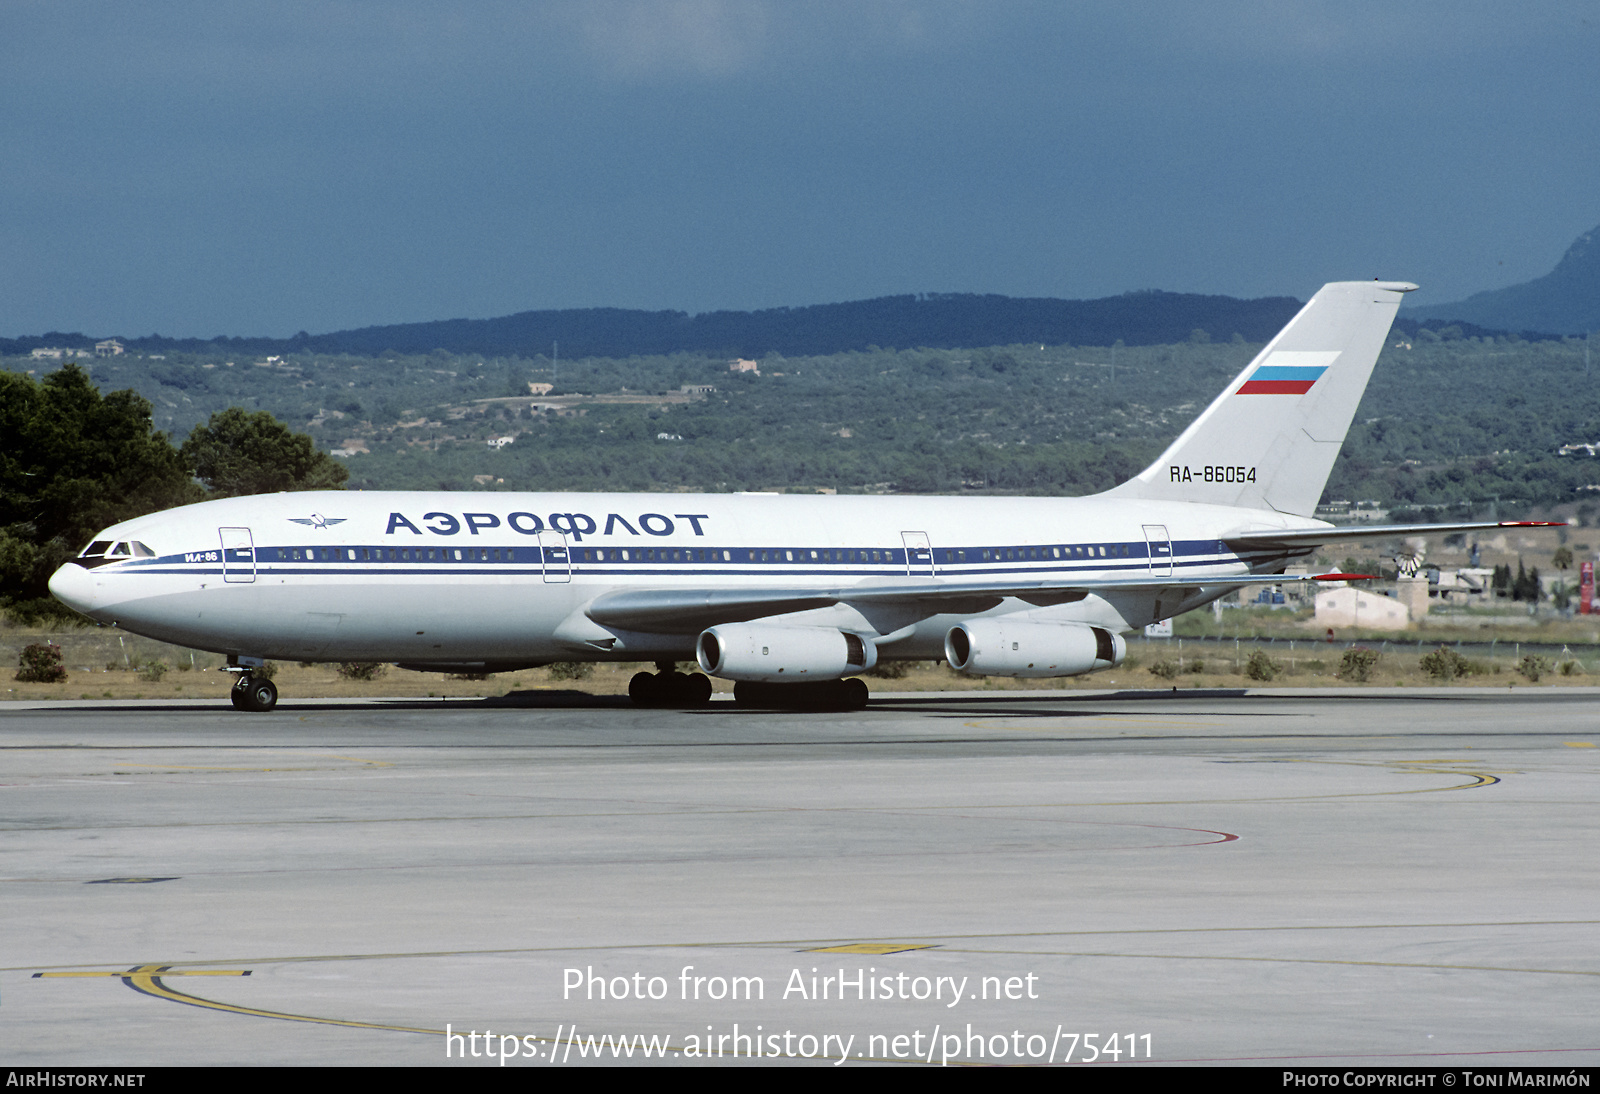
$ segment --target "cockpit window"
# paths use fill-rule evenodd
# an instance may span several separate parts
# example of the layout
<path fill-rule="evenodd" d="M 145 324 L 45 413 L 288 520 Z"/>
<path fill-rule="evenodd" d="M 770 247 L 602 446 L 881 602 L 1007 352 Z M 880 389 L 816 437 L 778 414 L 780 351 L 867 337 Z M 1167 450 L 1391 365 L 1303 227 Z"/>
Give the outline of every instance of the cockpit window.
<path fill-rule="evenodd" d="M 85 548 L 80 557 L 103 556 L 107 548 L 111 546 L 111 541 L 95 541 Z"/>
<path fill-rule="evenodd" d="M 156 552 L 140 541 L 132 541 L 130 545 L 132 549 L 132 553 L 134 557 L 145 558 L 152 558 L 157 557 Z"/>
<path fill-rule="evenodd" d="M 126 542 L 118 542 L 107 553 L 108 557 L 122 557 L 127 556 L 131 553 Z"/>

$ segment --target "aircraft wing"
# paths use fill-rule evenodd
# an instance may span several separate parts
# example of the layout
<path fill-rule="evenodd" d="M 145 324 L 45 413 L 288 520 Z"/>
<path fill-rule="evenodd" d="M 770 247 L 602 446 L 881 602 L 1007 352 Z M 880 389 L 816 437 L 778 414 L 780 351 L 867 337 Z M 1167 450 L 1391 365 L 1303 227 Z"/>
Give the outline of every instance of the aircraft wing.
<path fill-rule="evenodd" d="M 1242 572 L 1224 575 L 1164 577 L 1146 574 L 1114 578 L 1032 582 L 916 581 L 848 586 L 731 589 L 677 588 L 614 591 L 597 597 L 584 611 L 594 623 L 650 633 L 691 634 L 719 624 L 739 622 L 831 606 L 835 604 L 925 606 L 928 614 L 984 612 L 1011 596 L 1037 606 L 1071 603 L 1094 593 L 1130 590 L 1236 587 L 1301 580 L 1345 580 L 1365 578 L 1371 575 L 1339 574 L 1307 575 L 1257 574 Z"/>
<path fill-rule="evenodd" d="M 1341 526 L 1316 529 L 1270 530 L 1249 531 L 1222 536 L 1223 541 L 1231 547 L 1266 547 L 1307 548 L 1325 544 L 1397 537 L 1447 534 L 1498 529 L 1540 527 L 1564 527 L 1559 522 L 1506 521 L 1502 522 L 1478 522 L 1450 524 Z"/>

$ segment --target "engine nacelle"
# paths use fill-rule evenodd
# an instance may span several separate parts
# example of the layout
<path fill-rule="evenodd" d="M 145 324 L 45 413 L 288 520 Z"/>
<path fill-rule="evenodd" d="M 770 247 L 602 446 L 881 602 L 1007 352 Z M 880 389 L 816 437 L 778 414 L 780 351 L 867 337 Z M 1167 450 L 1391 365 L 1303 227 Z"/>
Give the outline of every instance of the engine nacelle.
<path fill-rule="evenodd" d="M 969 620 L 948 631 L 945 642 L 947 660 L 955 670 L 977 676 L 1054 677 L 1076 675 L 1115 666 L 1123 660 L 1127 649 L 1123 638 L 1105 629 L 1077 623 L 1050 623 L 999 617 Z"/>
<path fill-rule="evenodd" d="M 708 674 L 737 681 L 788 682 L 837 679 L 866 671 L 877 662 L 876 645 L 856 634 L 818 627 L 796 627 L 743 623 L 718 625 L 701 633 L 695 646 L 698 665 Z"/>

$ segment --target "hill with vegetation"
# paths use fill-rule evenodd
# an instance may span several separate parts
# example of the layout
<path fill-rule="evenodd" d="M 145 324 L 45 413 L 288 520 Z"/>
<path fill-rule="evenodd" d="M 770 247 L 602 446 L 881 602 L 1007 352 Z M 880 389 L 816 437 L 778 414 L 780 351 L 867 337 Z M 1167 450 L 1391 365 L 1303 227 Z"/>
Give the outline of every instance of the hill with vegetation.
<path fill-rule="evenodd" d="M 460 319 L 382 326 L 281 339 L 260 338 L 172 339 L 157 335 L 121 339 L 128 348 L 141 353 L 199 352 L 274 355 L 311 353 L 380 356 L 434 352 L 496 356 L 619 357 L 692 353 L 757 357 L 768 354 L 819 355 L 887 347 L 971 348 L 1022 342 L 1149 345 L 1186 340 L 1197 328 L 1219 338 L 1266 339 L 1282 327 L 1301 305 L 1290 296 L 1245 300 L 1230 297 L 1147 291 L 1088 301 L 967 294 L 920 294 L 814 306 L 700 313 L 603 308 L 533 311 L 493 319 Z M 21 355 L 43 345 L 89 350 L 96 340 L 86 335 L 52 332 L 36 337 L 0 340 L 0 355 Z"/>
<path fill-rule="evenodd" d="M 1406 318 L 1423 322 L 1459 322 L 1506 330 L 1553 332 L 1562 335 L 1579 335 L 1600 328 L 1600 226 L 1578 237 L 1552 271 L 1541 278 L 1505 288 L 1477 293 L 1460 302 L 1408 308 L 1402 313 Z"/>
<path fill-rule="evenodd" d="M 730 358 L 705 354 L 563 358 L 428 353 L 377 357 L 321 354 L 132 353 L 83 363 L 101 391 L 131 389 L 149 402 L 152 426 L 180 439 L 228 407 L 269 412 L 339 459 L 358 488 L 550 490 L 798 490 L 1079 494 L 1111 487 L 1152 460 L 1261 348 L 1242 337 L 1217 342 L 1198 331 L 1183 341 L 1150 346 L 1028 343 L 973 349 L 871 350 L 758 359 L 759 371 L 730 372 Z M 1512 514 L 1532 507 L 1588 504 L 1600 491 L 1600 464 L 1582 448 L 1561 456 L 1563 446 L 1600 441 L 1581 340 L 1470 336 L 1455 324 L 1391 336 L 1329 485 L 1328 496 L 1411 512 Z M 6 357 L 0 368 L 48 373 L 58 363 Z"/>

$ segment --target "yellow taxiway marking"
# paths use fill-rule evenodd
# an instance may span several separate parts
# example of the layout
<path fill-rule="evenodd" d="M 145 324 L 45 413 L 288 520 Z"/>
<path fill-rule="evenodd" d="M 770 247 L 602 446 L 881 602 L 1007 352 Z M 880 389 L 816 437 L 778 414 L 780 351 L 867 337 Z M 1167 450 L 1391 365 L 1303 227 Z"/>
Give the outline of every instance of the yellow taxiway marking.
<path fill-rule="evenodd" d="M 34 973 L 33 978 L 129 978 L 131 974 L 125 970 L 109 971 L 47 972 Z M 160 975 L 168 976 L 251 976 L 251 970 L 174 970 L 169 967 Z"/>
<path fill-rule="evenodd" d="M 885 955 L 936 948 L 930 944 L 900 943 L 857 943 L 852 944 L 814 948 L 802 952 L 874 955 Z"/>
<path fill-rule="evenodd" d="M 1104 928 L 1065 930 L 932 934 L 922 936 L 936 941 L 917 945 L 945 950 L 953 943 L 998 939 L 1042 939 L 1117 936 L 1199 936 L 1262 933 L 1310 933 L 1493 928 L 1546 927 L 1600 927 L 1600 918 L 1574 919 L 1501 919 L 1292 924 L 1254 924 L 1237 926 Z M 492 957 L 645 950 L 708 950 L 750 948 L 809 951 L 823 946 L 855 944 L 846 939 L 808 938 L 767 939 L 750 938 L 704 942 L 641 941 L 628 944 L 622 943 L 442 950 L 317 954 L 284 954 L 221 958 L 212 963 L 270 965 Z M 38 966 L 0 966 L 0 972 L 26 972 L 56 974 L 56 969 L 41 970 Z M 91 972 L 98 976 L 130 978 L 135 971 L 69 970 Z M 182 971 L 172 966 L 147 965 L 140 968 L 166 968 L 162 976 L 181 975 Z M 1029 953 L 1050 951 L 1009 949 L 995 952 Z M 965 947 L 959 952 L 990 952 L 976 947 Z"/>
<path fill-rule="evenodd" d="M 439 1035 L 447 1031 L 296 1014 L 235 1005 L 210 1000 L 171 988 L 163 983 L 164 978 L 182 975 L 249 975 L 248 971 L 198 970 L 185 972 L 166 965 L 144 964 L 122 972 L 63 973 L 38 973 L 35 977 L 68 976 L 116 977 L 135 990 L 153 997 L 197 1007 L 250 1016 L 337 1026 Z"/>
<path fill-rule="evenodd" d="M 1598 746 L 1593 742 L 1564 742 L 1566 747 L 1579 748 L 1594 748 Z"/>
<path fill-rule="evenodd" d="M 202 1008 L 249 1016 L 353 1028 L 449 1036 L 451 1031 L 303 1015 L 222 1003 L 175 990 L 165 985 L 163 979 L 178 975 L 250 975 L 247 970 L 198 970 L 185 972 L 165 965 L 147 964 L 123 971 L 36 973 L 34 978 L 55 977 L 88 977 L 119 978 L 134 990 L 157 998 Z M 554 1061 L 559 1051 L 563 1063 L 570 1060 L 572 1047 L 579 1047 L 579 1059 L 592 1058 L 598 1060 L 614 1041 L 599 1042 L 594 1034 L 583 1035 L 574 1027 L 569 1030 L 562 1024 L 554 1036 L 527 1035 L 518 1039 L 548 1046 L 548 1059 Z M 686 1051 L 679 1043 L 661 1042 L 659 1058 L 678 1058 Z M 753 1054 L 734 1051 L 726 1056 L 751 1058 Z M 896 1059 L 862 1058 L 871 1062 L 903 1062 Z M 619 1053 L 611 1050 L 609 1058 L 615 1059 Z M 835 1059 L 829 1055 L 817 1059 Z"/>

